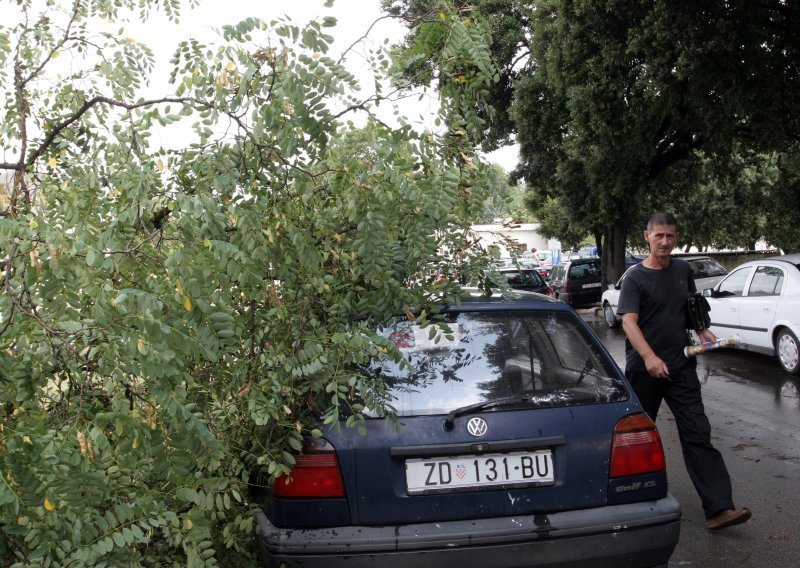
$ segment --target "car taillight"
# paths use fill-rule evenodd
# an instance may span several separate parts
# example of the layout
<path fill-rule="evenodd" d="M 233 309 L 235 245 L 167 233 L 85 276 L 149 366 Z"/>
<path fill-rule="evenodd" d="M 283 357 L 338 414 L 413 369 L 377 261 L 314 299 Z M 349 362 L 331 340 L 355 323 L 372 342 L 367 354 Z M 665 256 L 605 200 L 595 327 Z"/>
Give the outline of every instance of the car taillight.
<path fill-rule="evenodd" d="M 615 427 L 611 452 L 610 477 L 616 478 L 664 471 L 666 466 L 663 448 L 660 436 L 653 421 L 646 414 L 642 413 L 628 416 L 620 420 Z"/>
<path fill-rule="evenodd" d="M 289 476 L 281 475 L 275 481 L 272 486 L 273 496 L 281 498 L 337 498 L 344 497 L 344 487 L 341 473 L 334 447 L 326 440 L 318 439 L 309 440 L 304 444 L 303 453 L 295 456 L 296 462 Z"/>

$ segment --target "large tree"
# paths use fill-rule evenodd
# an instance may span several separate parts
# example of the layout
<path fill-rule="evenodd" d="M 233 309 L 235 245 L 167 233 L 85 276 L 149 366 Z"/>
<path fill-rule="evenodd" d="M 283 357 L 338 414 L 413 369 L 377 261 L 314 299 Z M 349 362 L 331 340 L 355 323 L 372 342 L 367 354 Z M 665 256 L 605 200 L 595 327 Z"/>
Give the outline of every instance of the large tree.
<path fill-rule="evenodd" d="M 528 182 L 539 205 L 556 198 L 574 221 L 602 240 L 604 265 L 611 280 L 624 268 L 623 253 L 632 221 L 657 206 L 679 202 L 692 193 L 703 159 L 725 160 L 734 168 L 737 160 L 727 160 L 737 152 L 784 151 L 797 140 L 798 116 L 793 107 L 800 88 L 800 40 L 797 3 L 778 0 L 754 3 L 745 0 L 678 3 L 630 0 L 542 0 L 528 3 L 511 0 L 480 0 L 450 3 L 436 0 L 390 0 L 385 3 L 393 13 L 404 14 L 412 25 L 447 7 L 463 12 L 471 6 L 472 17 L 487 22 L 493 34 L 492 50 L 502 73 L 488 100 L 497 108 L 498 118 L 490 125 L 485 140 L 491 144 L 506 140 L 512 131 L 520 145 L 521 160 L 517 173 Z M 788 185 L 775 191 L 791 191 Z"/>
<path fill-rule="evenodd" d="M 427 276 L 443 261 L 464 262 L 476 254 L 466 227 L 484 205 L 483 167 L 473 157 L 465 129 L 481 124 L 468 103 L 492 65 L 470 66 L 464 44 L 442 41 L 443 53 L 460 60 L 458 86 L 445 99 L 445 121 L 456 129 L 447 138 L 384 125 L 368 112 L 376 97 L 355 94 L 355 78 L 329 54 L 331 19 L 302 26 L 251 19 L 223 28 L 216 44 L 182 41 L 172 58 L 172 92 L 145 100 L 139 88 L 151 78 L 153 53 L 120 30 L 127 15 L 163 10 L 175 18 L 180 4 L 173 0 L 77 0 L 60 4 L 44 1 L 10 2 L 20 13 L 16 25 L 0 28 L 0 174 L 0 418 L 0 565 L 64 566 L 252 565 L 253 517 L 247 482 L 288 473 L 305 436 L 319 436 L 318 420 L 338 426 L 341 407 L 347 407 L 348 425 L 359 426 L 362 407 L 350 407 L 352 391 L 378 412 L 384 411 L 381 385 L 362 378 L 355 368 L 371 357 L 399 354 L 376 333 L 376 326 L 398 312 L 423 319 L 435 313 L 435 302 L 458 292 L 454 284 L 436 284 Z M 192 141 L 173 150 L 160 147 L 154 134 L 160 127 L 179 130 Z M 364 131 L 348 134 L 345 120 L 356 112 L 366 115 Z"/>

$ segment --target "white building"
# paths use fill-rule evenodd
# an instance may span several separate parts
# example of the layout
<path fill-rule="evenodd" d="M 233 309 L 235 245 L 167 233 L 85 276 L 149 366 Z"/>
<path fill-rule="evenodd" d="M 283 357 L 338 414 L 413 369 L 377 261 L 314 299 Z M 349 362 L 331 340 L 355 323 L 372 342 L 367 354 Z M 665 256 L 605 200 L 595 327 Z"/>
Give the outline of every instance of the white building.
<path fill-rule="evenodd" d="M 523 223 L 503 222 L 505 223 L 472 225 L 473 232 L 480 237 L 484 246 L 496 245 L 500 251 L 500 256 L 509 256 L 509 249 L 516 246 L 519 252 L 534 250 L 552 250 L 554 257 L 560 256 L 560 242 L 556 239 L 549 239 L 538 232 L 540 223 Z"/>

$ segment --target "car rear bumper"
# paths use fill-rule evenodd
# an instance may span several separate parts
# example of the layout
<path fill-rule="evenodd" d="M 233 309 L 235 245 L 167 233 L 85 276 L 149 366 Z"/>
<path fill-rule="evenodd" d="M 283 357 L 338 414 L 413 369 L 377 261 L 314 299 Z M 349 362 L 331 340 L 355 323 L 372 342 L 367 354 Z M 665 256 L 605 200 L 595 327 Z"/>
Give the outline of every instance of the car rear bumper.
<path fill-rule="evenodd" d="M 463 568 L 546 566 L 566 568 L 590 565 L 594 568 L 665 566 L 679 539 L 681 510 L 678 502 L 669 495 L 661 500 L 550 514 L 375 527 L 369 526 L 338 527 L 319 529 L 282 529 L 274 526 L 258 511 L 259 537 L 263 566 L 345 567 L 440 567 L 446 563 Z"/>

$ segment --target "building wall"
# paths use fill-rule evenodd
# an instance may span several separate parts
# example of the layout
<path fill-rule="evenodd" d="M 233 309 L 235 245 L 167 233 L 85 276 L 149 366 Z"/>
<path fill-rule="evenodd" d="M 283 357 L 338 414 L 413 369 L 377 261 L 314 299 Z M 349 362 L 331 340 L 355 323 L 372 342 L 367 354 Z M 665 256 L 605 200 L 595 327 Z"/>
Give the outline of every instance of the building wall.
<path fill-rule="evenodd" d="M 538 233 L 539 223 L 523 223 L 521 224 L 495 224 L 473 225 L 472 229 L 481 239 L 485 247 L 494 244 L 500 248 L 502 256 L 508 256 L 508 248 L 516 243 L 520 251 L 530 250 L 534 248 L 538 250 L 549 250 L 552 243 L 545 237 Z"/>

